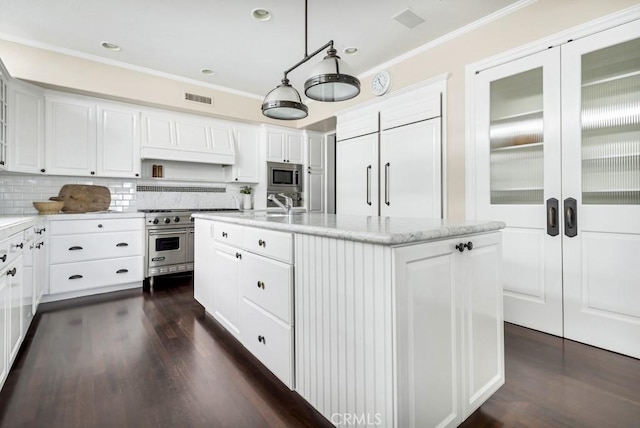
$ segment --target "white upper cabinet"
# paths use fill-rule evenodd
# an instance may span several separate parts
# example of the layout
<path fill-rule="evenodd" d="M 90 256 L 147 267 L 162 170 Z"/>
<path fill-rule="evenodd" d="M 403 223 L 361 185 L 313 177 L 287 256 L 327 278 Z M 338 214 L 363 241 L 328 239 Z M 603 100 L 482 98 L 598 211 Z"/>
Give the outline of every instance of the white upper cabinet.
<path fill-rule="evenodd" d="M 256 183 L 260 182 L 260 167 L 261 163 L 260 138 L 260 129 L 256 126 L 235 124 L 234 127 L 234 136 L 236 163 L 233 165 L 225 167 L 225 177 L 227 182 L 237 182 Z"/>
<path fill-rule="evenodd" d="M 105 104 L 98 107 L 97 175 L 107 177 L 140 177 L 141 165 L 139 153 L 140 147 L 140 115 L 138 111 L 114 105 Z"/>
<path fill-rule="evenodd" d="M 325 145 L 324 136 L 308 133 L 308 161 L 307 165 L 309 169 L 314 170 L 324 170 L 325 157 L 324 153 Z"/>
<path fill-rule="evenodd" d="M 337 132 L 336 137 L 338 141 L 378 132 L 379 128 L 379 108 L 377 104 L 375 105 L 359 109 L 339 115 L 337 119 Z"/>
<path fill-rule="evenodd" d="M 96 174 L 96 146 L 97 142 L 96 129 L 96 103 L 79 98 L 50 95 L 46 95 L 46 169 L 49 174 L 89 176 Z"/>
<path fill-rule="evenodd" d="M 7 145 L 7 137 L 8 121 L 7 112 L 8 92 L 7 83 L 9 75 L 0 60 L 0 169 L 6 169 L 7 159 L 7 155 L 6 151 Z"/>
<path fill-rule="evenodd" d="M 441 93 L 439 88 L 433 88 L 427 87 L 413 92 L 400 95 L 385 102 L 381 105 L 380 112 L 380 129 L 384 130 L 438 117 L 441 115 Z"/>
<path fill-rule="evenodd" d="M 150 109 L 144 109 L 142 113 L 142 140 L 141 155 L 142 159 L 154 159 L 231 165 L 235 163 L 235 154 L 233 142 L 233 130 L 231 124 L 201 116 L 167 112 Z"/>
<path fill-rule="evenodd" d="M 8 144 L 7 151 L 8 161 L 7 168 L 12 171 L 30 173 L 44 173 L 44 91 L 39 87 L 13 80 L 9 86 L 9 103 L 11 107 L 8 112 Z"/>
<path fill-rule="evenodd" d="M 267 161 L 303 164 L 304 160 L 304 142 L 303 133 L 296 131 L 287 131 L 275 128 L 266 128 L 267 157 Z"/>
<path fill-rule="evenodd" d="M 45 132 L 46 172 L 50 174 L 113 177 L 138 177 L 140 173 L 140 160 L 139 147 L 140 143 L 139 120 L 139 112 L 124 105 L 102 102 L 86 97 L 65 96 L 54 94 L 46 94 L 46 121 Z"/>

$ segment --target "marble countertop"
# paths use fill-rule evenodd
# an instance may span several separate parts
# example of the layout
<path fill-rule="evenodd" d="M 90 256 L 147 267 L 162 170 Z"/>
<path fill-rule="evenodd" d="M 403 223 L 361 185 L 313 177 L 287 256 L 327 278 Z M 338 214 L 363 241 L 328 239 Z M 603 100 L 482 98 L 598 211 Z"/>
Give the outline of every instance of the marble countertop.
<path fill-rule="evenodd" d="M 4 240 L 12 235 L 44 221 L 44 216 L 0 216 L 0 241 Z"/>
<path fill-rule="evenodd" d="M 396 245 L 444 239 L 453 237 L 498 230 L 505 227 L 505 223 L 498 221 L 452 221 L 437 219 L 340 215 L 307 213 L 288 216 L 274 216 L 263 211 L 227 213 L 194 213 L 193 218 L 212 220 L 249 226 L 282 231 L 315 235 L 377 244 Z"/>

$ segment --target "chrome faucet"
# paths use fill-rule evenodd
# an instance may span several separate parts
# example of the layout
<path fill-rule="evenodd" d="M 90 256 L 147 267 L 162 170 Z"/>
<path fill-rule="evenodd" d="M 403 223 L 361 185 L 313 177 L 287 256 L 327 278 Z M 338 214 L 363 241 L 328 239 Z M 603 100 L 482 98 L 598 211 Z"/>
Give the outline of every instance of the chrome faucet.
<path fill-rule="evenodd" d="M 285 202 L 283 205 L 278 199 L 275 194 L 269 194 L 267 199 L 272 201 L 278 205 L 287 215 L 291 215 L 292 214 L 293 204 L 293 198 L 289 197 L 282 193 L 279 193 L 278 196 L 280 196 L 284 198 Z"/>

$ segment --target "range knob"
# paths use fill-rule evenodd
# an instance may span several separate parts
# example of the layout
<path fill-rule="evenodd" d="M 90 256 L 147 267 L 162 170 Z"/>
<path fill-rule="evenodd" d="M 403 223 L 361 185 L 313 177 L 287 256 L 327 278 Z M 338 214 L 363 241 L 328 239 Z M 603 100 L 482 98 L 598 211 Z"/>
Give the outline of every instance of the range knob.
<path fill-rule="evenodd" d="M 159 219 L 158 218 L 154 218 L 152 222 L 154 225 L 159 223 Z"/>
<path fill-rule="evenodd" d="M 176 223 L 180 222 L 180 219 L 177 215 L 174 219 L 175 224 Z"/>
<path fill-rule="evenodd" d="M 164 218 L 164 222 L 165 224 L 169 224 L 171 221 L 171 219 L 169 218 Z"/>

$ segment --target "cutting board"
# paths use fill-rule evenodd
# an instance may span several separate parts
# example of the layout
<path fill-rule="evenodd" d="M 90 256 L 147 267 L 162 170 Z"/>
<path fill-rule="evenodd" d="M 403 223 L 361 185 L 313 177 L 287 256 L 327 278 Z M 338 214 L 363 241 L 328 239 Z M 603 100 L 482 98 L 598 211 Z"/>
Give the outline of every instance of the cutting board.
<path fill-rule="evenodd" d="M 111 197 L 109 189 L 105 186 L 87 185 L 78 185 L 66 184 L 61 188 L 58 196 L 50 198 L 52 200 L 64 201 L 63 213 L 80 213 L 102 211 L 107 211 L 110 205 Z"/>

